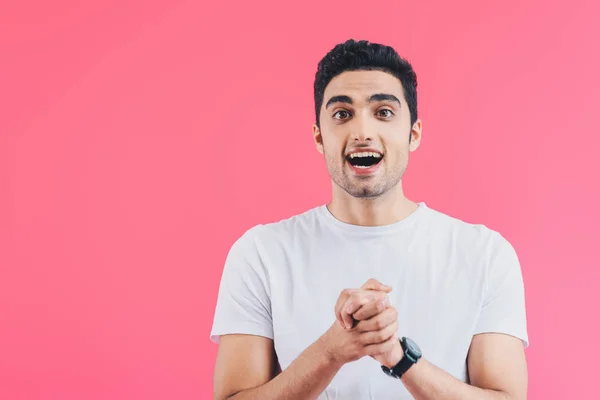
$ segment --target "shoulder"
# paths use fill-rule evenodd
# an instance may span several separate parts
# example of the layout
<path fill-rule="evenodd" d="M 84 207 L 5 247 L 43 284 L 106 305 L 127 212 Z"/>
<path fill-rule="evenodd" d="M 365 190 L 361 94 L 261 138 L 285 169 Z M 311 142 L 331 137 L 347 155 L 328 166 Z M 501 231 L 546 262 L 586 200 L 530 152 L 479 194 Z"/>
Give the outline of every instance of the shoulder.
<path fill-rule="evenodd" d="M 286 245 L 297 240 L 302 241 L 315 230 L 318 224 L 318 220 L 319 206 L 285 218 L 273 221 L 257 224 L 246 230 L 233 244 L 232 250 L 250 252 L 267 252 L 272 249 Z"/>
<path fill-rule="evenodd" d="M 510 242 L 498 231 L 489 227 L 485 224 L 476 222 L 470 222 L 465 220 L 428 207 L 425 219 L 424 228 L 435 238 L 447 241 L 456 247 L 486 260 L 492 259 L 497 252 L 515 251 Z"/>

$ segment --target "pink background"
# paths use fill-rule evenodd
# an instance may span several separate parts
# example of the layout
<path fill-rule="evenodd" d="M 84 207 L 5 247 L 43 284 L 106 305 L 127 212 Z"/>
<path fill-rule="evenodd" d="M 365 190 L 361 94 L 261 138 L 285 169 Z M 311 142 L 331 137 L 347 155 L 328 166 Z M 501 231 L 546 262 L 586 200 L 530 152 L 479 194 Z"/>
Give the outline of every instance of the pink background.
<path fill-rule="evenodd" d="M 404 184 L 408 197 L 470 222 L 483 223 L 503 233 L 519 252 L 525 278 L 531 346 L 528 351 L 531 399 L 597 399 L 600 300 L 598 147 L 600 7 L 598 1 L 465 1 L 289 2 L 106 1 L 2 2 L 0 12 L 0 399 L 210 399 L 216 346 L 208 340 L 223 262 L 231 243 L 253 224 L 278 220 L 329 200 L 330 184 L 324 162 L 313 146 L 310 125 L 313 121 L 312 85 L 317 62 L 333 45 L 350 37 L 388 43 L 413 62 L 419 78 L 420 113 L 424 121 L 423 145 L 411 158 Z"/>

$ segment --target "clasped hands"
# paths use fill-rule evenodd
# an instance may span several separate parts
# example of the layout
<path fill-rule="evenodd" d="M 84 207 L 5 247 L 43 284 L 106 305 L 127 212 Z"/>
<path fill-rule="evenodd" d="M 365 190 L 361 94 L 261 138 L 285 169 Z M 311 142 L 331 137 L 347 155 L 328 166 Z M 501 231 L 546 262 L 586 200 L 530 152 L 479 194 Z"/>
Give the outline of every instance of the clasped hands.
<path fill-rule="evenodd" d="M 389 368 L 395 366 L 403 356 L 403 351 L 399 343 L 398 332 L 397 310 L 391 305 L 387 294 L 393 289 L 373 279 L 369 279 L 360 289 L 343 289 L 336 303 L 335 308 L 336 321 L 320 339 L 332 361 L 342 365 L 349 362 L 355 361 L 367 355 Z"/>

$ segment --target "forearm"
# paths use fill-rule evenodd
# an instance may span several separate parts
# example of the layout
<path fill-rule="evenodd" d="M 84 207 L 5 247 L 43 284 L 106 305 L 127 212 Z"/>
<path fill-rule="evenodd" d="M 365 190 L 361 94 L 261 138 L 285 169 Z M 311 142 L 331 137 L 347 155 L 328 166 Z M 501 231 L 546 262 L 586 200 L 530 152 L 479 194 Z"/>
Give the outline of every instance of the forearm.
<path fill-rule="evenodd" d="M 342 365 L 334 362 L 329 358 L 320 341 L 319 340 L 310 346 L 295 360 L 283 371 L 273 379 L 265 384 L 252 389 L 242 391 L 229 398 L 231 400 L 252 400 L 256 399 L 265 400 L 277 399 L 286 400 L 315 399 L 323 392 L 339 370 Z"/>
<path fill-rule="evenodd" d="M 507 393 L 499 391 L 479 388 L 463 382 L 431 363 L 424 359 L 421 359 L 404 374 L 401 379 L 405 386 L 416 400 L 476 400 L 517 400 Z"/>

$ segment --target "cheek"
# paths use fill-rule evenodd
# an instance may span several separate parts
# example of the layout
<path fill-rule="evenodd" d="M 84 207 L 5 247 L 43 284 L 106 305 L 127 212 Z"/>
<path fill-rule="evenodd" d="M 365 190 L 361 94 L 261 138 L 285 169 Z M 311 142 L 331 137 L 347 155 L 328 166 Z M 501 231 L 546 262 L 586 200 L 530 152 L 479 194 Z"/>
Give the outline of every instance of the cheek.
<path fill-rule="evenodd" d="M 408 157 L 408 145 L 406 145 L 401 147 L 397 146 L 392 148 L 388 146 L 386 156 L 388 164 L 401 164 L 405 163 Z"/>
<path fill-rule="evenodd" d="M 408 146 L 406 146 L 404 147 L 399 149 L 395 152 L 394 156 L 398 159 L 405 159 L 408 153 Z"/>
<path fill-rule="evenodd" d="M 329 169 L 334 168 L 332 169 L 338 170 L 343 168 L 343 164 L 345 160 L 343 158 L 340 154 L 340 151 L 338 147 L 330 146 L 325 145 L 324 150 L 324 155 L 325 161 Z"/>
<path fill-rule="evenodd" d="M 340 153 L 342 153 L 343 146 L 342 142 L 339 138 L 335 136 L 330 134 L 322 137 L 323 148 L 325 153 L 329 154 L 330 156 L 334 156 L 338 157 Z"/>
<path fill-rule="evenodd" d="M 337 164 L 342 161 L 342 159 L 339 154 L 339 151 L 330 147 L 325 147 L 325 152 L 324 150 L 325 157 L 327 162 L 331 164 Z"/>

